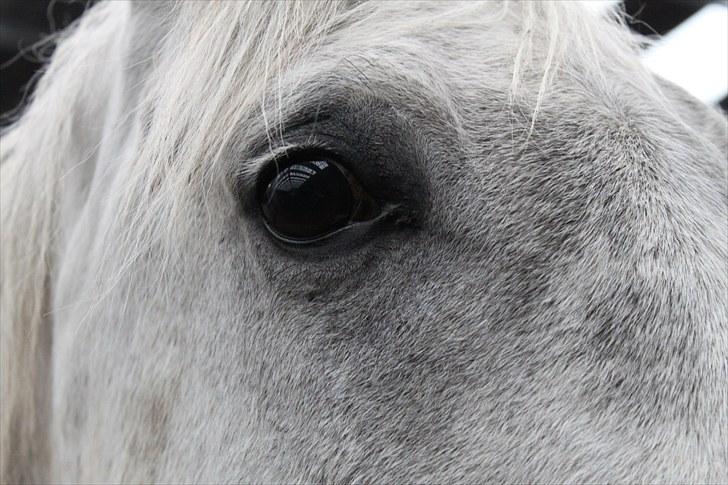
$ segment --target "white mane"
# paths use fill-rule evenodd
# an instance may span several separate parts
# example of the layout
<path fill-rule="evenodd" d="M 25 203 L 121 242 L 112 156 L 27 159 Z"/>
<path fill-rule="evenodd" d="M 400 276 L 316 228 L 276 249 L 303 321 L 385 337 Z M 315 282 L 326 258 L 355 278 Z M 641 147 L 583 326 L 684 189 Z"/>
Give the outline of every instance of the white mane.
<path fill-rule="evenodd" d="M 122 72 L 121 59 L 109 55 L 126 23 L 121 6 L 105 5 L 89 12 L 71 32 L 58 38 L 59 45 L 25 112 L 3 135 L 0 144 L 2 164 L 0 168 L 0 218 L 2 230 L 1 260 L 2 266 L 0 355 L 2 359 L 1 411 L 2 415 L 0 440 L 2 465 L 0 473 L 3 482 L 38 481 L 38 475 L 25 475 L 30 464 L 42 465 L 47 459 L 47 409 L 50 404 L 48 385 L 51 352 L 49 306 L 50 280 L 57 251 L 54 241 L 59 230 L 58 219 L 64 203 L 56 199 L 65 171 L 87 162 L 98 145 L 99 126 L 89 126 L 89 121 L 103 118 L 108 98 L 104 85 L 98 81 L 105 75 Z"/>

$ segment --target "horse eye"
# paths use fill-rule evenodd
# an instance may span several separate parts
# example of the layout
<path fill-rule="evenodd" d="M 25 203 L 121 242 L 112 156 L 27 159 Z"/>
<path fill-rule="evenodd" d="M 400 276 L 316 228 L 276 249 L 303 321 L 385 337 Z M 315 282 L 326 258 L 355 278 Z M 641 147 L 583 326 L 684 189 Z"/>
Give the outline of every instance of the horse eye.
<path fill-rule="evenodd" d="M 354 223 L 370 220 L 378 215 L 377 205 L 349 171 L 333 160 L 324 156 L 307 157 L 290 157 L 285 163 L 277 162 L 272 174 L 263 180 L 260 203 L 266 227 L 273 235 L 284 242 L 302 244 L 318 241 Z"/>

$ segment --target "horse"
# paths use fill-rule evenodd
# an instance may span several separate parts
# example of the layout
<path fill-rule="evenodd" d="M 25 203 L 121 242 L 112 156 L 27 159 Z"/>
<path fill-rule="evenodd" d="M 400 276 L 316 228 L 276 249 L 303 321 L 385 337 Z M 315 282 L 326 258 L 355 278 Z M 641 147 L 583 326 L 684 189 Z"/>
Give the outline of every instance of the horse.
<path fill-rule="evenodd" d="M 320 2 L 100 2 L 52 41 L 58 44 L 26 108 L 2 135 L 2 482 L 357 482 L 725 482 L 728 478 L 728 126 L 725 115 L 649 72 L 638 58 L 643 39 L 630 33 L 620 12 L 597 14 L 574 2 Z"/>

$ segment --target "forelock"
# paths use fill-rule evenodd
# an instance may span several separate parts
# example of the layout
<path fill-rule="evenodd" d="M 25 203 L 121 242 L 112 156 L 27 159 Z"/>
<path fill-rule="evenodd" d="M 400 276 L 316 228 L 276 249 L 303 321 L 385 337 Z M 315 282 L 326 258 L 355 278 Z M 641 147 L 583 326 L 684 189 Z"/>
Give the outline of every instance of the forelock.
<path fill-rule="evenodd" d="M 331 63 L 349 64 L 358 45 L 395 42 L 402 46 L 428 38 L 447 41 L 447 35 L 470 34 L 475 41 L 488 42 L 488 62 L 498 59 L 508 81 L 506 89 L 511 100 L 531 107 L 534 122 L 543 101 L 556 86 L 555 77 L 566 74 L 588 85 L 588 90 L 609 92 L 614 72 L 623 72 L 622 78 L 641 85 L 642 91 L 656 92 L 652 79 L 639 64 L 636 41 L 624 26 L 619 15 L 598 17 L 572 2 L 486 2 L 482 3 L 364 2 L 341 3 L 327 0 L 316 2 L 221 2 L 214 8 L 203 2 L 172 3 L 164 13 L 155 12 L 168 25 L 158 50 L 149 53 L 152 68 L 141 84 L 138 111 L 146 114 L 141 119 L 142 140 L 128 174 L 128 189 L 120 212 L 138 232 L 130 235 L 129 247 L 147 246 L 152 233 L 178 243 L 188 229 L 185 225 L 189 196 L 200 191 L 189 190 L 191 184 L 198 184 L 205 193 L 226 174 L 231 145 L 240 148 L 264 128 L 270 138 L 276 136 L 282 112 L 295 94 L 289 73 L 295 71 L 300 81 L 317 68 L 310 60 L 325 49 Z M 157 222 L 164 218 L 163 228 Z"/>

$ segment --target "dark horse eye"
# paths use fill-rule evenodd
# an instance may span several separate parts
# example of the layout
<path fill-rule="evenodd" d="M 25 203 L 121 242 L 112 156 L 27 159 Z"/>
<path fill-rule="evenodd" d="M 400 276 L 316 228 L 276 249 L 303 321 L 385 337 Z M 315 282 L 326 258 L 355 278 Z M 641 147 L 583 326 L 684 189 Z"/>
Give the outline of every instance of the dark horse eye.
<path fill-rule="evenodd" d="M 324 156 L 314 157 L 290 157 L 285 163 L 278 162 L 271 176 L 264 178 L 260 203 L 267 229 L 277 238 L 290 243 L 311 243 L 326 237 L 353 223 L 369 220 L 376 216 L 376 204 L 351 174 L 338 163 Z"/>

